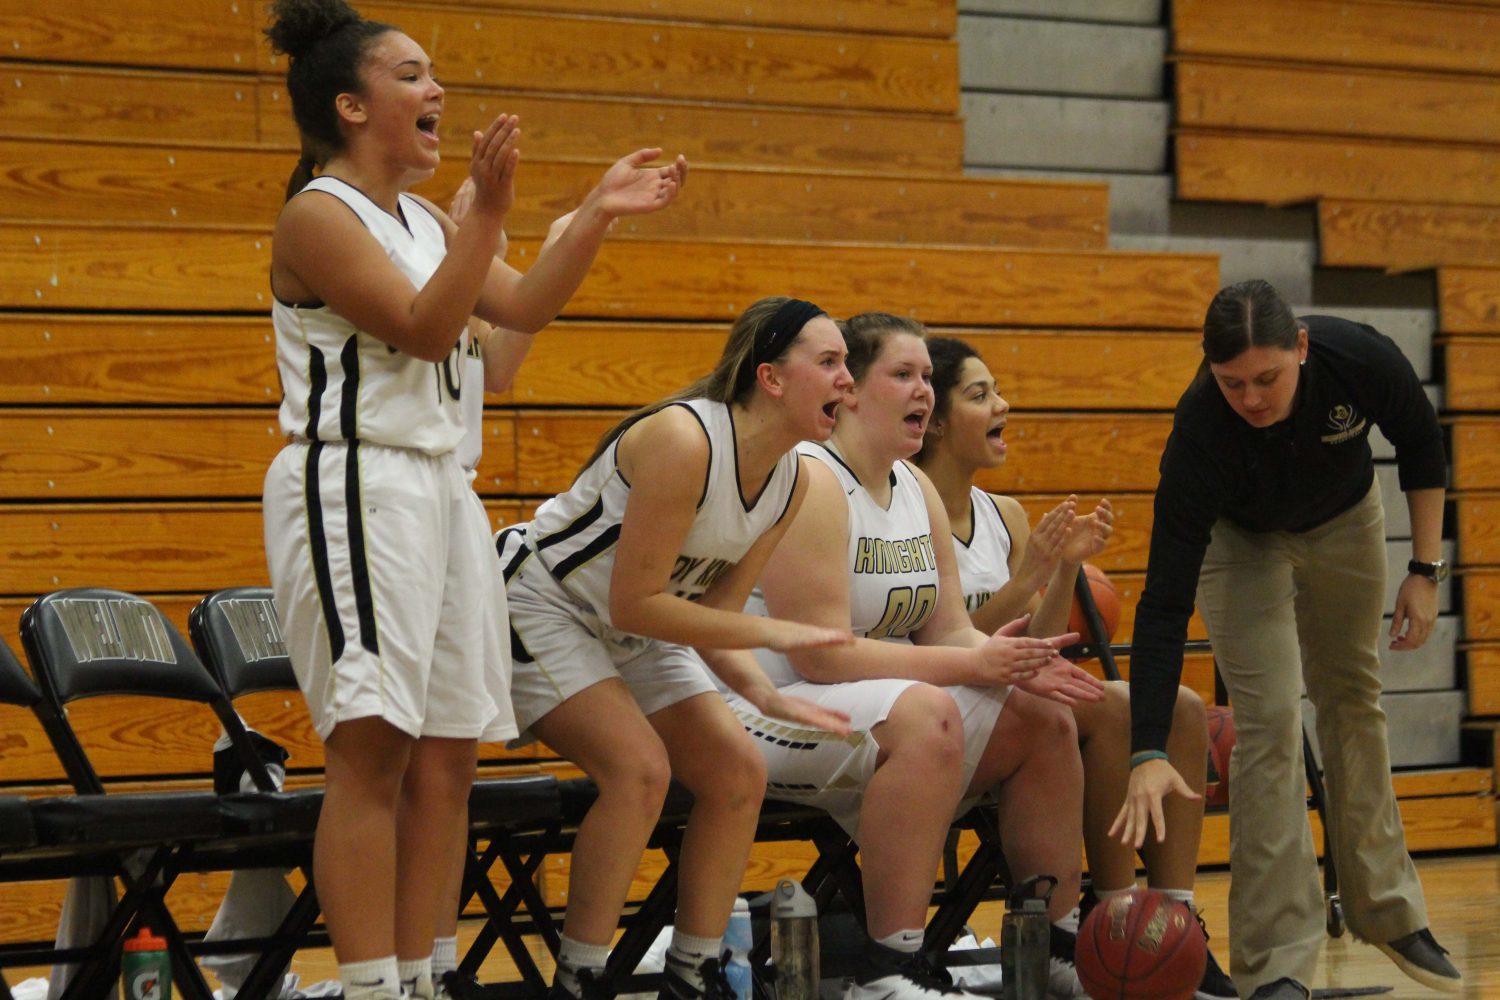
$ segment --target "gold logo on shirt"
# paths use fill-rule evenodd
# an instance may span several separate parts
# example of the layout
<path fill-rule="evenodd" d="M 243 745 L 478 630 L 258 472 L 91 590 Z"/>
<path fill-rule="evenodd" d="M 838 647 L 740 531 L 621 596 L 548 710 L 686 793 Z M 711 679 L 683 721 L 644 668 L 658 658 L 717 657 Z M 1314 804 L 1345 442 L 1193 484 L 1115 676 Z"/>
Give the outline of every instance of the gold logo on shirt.
<path fill-rule="evenodd" d="M 1337 404 L 1330 410 L 1327 420 L 1327 426 L 1334 432 L 1323 436 L 1319 439 L 1326 444 L 1339 444 L 1360 437 L 1366 431 L 1367 421 L 1352 406 L 1345 404 Z"/>

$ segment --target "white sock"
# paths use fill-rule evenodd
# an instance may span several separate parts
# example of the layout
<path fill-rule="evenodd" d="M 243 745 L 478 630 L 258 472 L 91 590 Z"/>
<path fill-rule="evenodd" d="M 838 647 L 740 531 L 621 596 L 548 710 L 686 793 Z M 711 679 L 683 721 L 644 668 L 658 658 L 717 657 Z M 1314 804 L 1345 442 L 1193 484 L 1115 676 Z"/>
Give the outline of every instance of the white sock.
<path fill-rule="evenodd" d="M 1071 911 L 1061 918 L 1053 921 L 1053 926 L 1076 936 L 1079 926 L 1079 921 L 1080 909 L 1075 906 Z"/>
<path fill-rule="evenodd" d="M 431 997 L 433 993 L 432 972 L 432 959 L 430 955 L 419 959 L 397 960 L 397 970 L 402 990 L 408 995 L 414 997 Z"/>
<path fill-rule="evenodd" d="M 458 966 L 457 953 L 457 936 L 442 938 L 436 938 L 434 942 L 431 973 L 434 981 L 439 980 L 446 972 L 456 970 Z"/>
<path fill-rule="evenodd" d="M 1099 902 L 1103 902 L 1113 897 L 1127 893 L 1137 888 L 1136 883 L 1132 883 L 1120 888 L 1106 890 L 1095 887 L 1095 895 Z"/>
<path fill-rule="evenodd" d="M 876 943 L 896 951 L 908 954 L 914 954 L 920 949 L 924 936 L 923 928 L 899 930 L 884 937 L 876 939 Z"/>
<path fill-rule="evenodd" d="M 580 969 L 586 968 L 603 969 L 610 951 L 610 944 L 592 945 L 572 939 L 565 934 L 560 937 L 560 945 L 557 959 L 556 982 L 577 998 L 582 993 L 577 974 Z"/>
<path fill-rule="evenodd" d="M 392 955 L 381 958 L 340 964 L 338 970 L 345 1000 L 359 1000 L 382 990 L 395 994 L 400 992 L 400 984 L 396 957 Z"/>
<path fill-rule="evenodd" d="M 1190 889 L 1162 889 L 1162 893 L 1172 899 L 1186 904 L 1191 908 L 1196 910 L 1194 903 L 1194 891 Z"/>

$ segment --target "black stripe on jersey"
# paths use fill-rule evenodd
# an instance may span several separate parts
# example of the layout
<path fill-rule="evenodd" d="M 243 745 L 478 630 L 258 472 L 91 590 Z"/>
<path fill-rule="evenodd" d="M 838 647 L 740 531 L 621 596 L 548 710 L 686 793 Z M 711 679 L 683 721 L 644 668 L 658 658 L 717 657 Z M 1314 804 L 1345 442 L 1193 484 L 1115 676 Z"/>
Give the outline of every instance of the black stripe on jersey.
<path fill-rule="evenodd" d="M 786 515 L 790 509 L 792 500 L 795 495 L 797 484 L 800 477 L 801 455 L 793 451 L 794 464 L 793 469 L 793 477 L 790 488 L 787 493 L 786 499 L 781 512 L 773 523 L 778 524 Z"/>
<path fill-rule="evenodd" d="M 521 637 L 514 627 L 510 628 L 512 663 L 534 663 L 535 659 L 526 647 Z"/>
<path fill-rule="evenodd" d="M 525 544 L 524 538 L 520 547 L 510 561 L 503 567 L 502 572 L 504 581 L 507 585 L 519 570 L 531 553 L 530 547 Z M 496 545 L 497 557 L 501 557 L 509 535 L 522 532 L 523 528 L 518 525 L 501 531 L 496 537 Z"/>
<path fill-rule="evenodd" d="M 553 571 L 555 578 L 560 581 L 610 548 L 617 542 L 620 532 L 620 524 L 616 523 L 604 531 L 591 542 L 557 564 Z"/>
<path fill-rule="evenodd" d="M 1003 514 L 1000 509 L 997 501 L 994 496 L 986 492 L 984 495 L 993 507 L 997 516 L 1002 531 L 1006 539 L 1006 547 L 1008 552 L 1012 549 L 1014 543 L 1012 534 Z M 975 516 L 976 518 L 975 531 L 977 534 L 977 510 Z"/>
<path fill-rule="evenodd" d="M 318 348 L 309 345 L 309 378 L 308 423 L 306 433 L 308 440 L 314 442 L 319 440 L 318 427 L 321 417 L 322 398 L 327 389 L 327 373 L 323 355 Z"/>
<path fill-rule="evenodd" d="M 708 442 L 710 450 L 710 456 L 706 468 L 703 488 L 694 508 L 700 510 L 706 500 L 713 474 L 715 453 L 713 446 L 713 439 L 703 419 L 694 408 L 690 406 L 685 401 L 675 404 L 687 410 L 699 424 L 703 431 Z M 737 449 L 734 449 L 736 466 L 736 488 L 738 492 L 738 462 Z M 732 409 L 729 413 L 731 425 L 731 440 L 734 436 Z M 741 501 L 744 506 L 743 497 L 741 493 Z"/>
<path fill-rule="evenodd" d="M 320 478 L 319 461 L 324 444 L 315 440 L 309 446 L 304 476 L 306 506 L 309 525 L 309 540 L 320 604 L 329 634 L 331 660 L 336 663 L 342 655 L 345 639 L 334 596 L 320 492 Z"/>
<path fill-rule="evenodd" d="M 596 503 L 566 527 L 546 537 L 536 539 L 535 543 L 536 549 L 539 552 L 553 545 L 566 541 L 585 530 L 600 518 L 603 512 L 602 494 L 596 499 Z"/>
<path fill-rule="evenodd" d="M 357 415 L 360 375 L 358 353 L 357 335 L 351 335 L 346 341 L 341 351 L 340 357 L 344 380 L 341 392 L 340 411 L 341 437 L 346 440 L 354 440 L 358 435 Z"/>
<path fill-rule="evenodd" d="M 348 441 L 345 474 L 345 499 L 348 523 L 351 570 L 362 644 L 365 649 L 378 655 L 379 647 L 363 527 L 358 455 L 359 441 L 352 439 Z"/>

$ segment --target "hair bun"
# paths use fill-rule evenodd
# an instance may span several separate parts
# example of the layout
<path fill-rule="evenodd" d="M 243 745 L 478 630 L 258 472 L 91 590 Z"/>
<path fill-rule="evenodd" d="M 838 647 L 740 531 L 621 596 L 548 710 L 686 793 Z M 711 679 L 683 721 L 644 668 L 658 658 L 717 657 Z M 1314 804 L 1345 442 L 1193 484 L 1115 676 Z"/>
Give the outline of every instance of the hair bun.
<path fill-rule="evenodd" d="M 264 31 L 275 51 L 286 54 L 296 60 L 319 42 L 347 26 L 362 21 L 361 15 L 343 0 L 274 0 L 269 11 L 274 22 Z"/>

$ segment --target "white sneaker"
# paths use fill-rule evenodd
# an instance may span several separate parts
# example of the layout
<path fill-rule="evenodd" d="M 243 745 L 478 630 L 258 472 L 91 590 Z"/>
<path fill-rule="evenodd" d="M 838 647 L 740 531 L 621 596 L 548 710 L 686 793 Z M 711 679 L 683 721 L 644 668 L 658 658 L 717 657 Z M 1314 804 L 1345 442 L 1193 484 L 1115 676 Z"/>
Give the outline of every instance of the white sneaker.
<path fill-rule="evenodd" d="M 1077 974 L 1075 962 L 1076 934 L 1055 925 L 1050 926 L 1049 939 L 1049 971 L 1048 996 L 1060 1000 L 1071 1000 L 1089 997 Z"/>
<path fill-rule="evenodd" d="M 860 971 L 843 995 L 843 1000 L 985 1000 L 979 995 L 954 987 L 945 971 L 931 964 L 922 953 L 903 953 L 872 943 L 866 947 Z"/>

